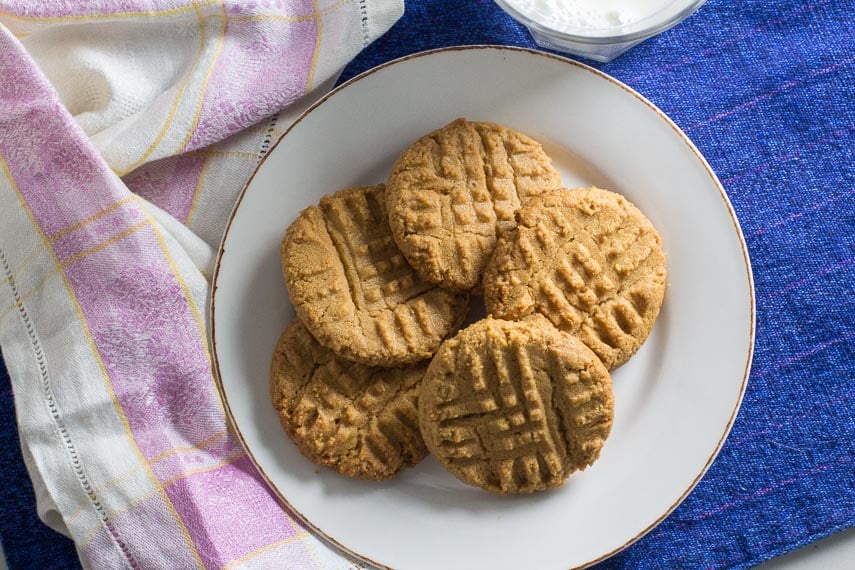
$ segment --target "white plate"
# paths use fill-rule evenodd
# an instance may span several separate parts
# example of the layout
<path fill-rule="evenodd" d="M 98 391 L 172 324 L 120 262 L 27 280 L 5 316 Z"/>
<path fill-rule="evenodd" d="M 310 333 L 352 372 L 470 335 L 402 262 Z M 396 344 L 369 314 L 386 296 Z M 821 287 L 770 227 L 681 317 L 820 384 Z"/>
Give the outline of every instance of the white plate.
<path fill-rule="evenodd" d="M 730 428 L 742 398 L 753 350 L 754 310 L 751 270 L 741 231 L 720 184 L 698 151 L 670 120 L 637 93 L 604 74 L 571 60 L 512 47 L 451 48 L 417 55 L 376 68 L 333 91 L 299 119 L 269 153 L 237 203 L 217 260 L 211 314 L 214 357 L 225 405 L 248 452 L 275 491 L 310 527 L 365 561 L 396 568 L 562 569 L 587 565 L 617 552 L 650 530 L 683 500 L 711 464 Z M 268 397 L 268 364 L 279 333 L 293 315 L 279 267 L 279 243 L 284 230 L 300 211 L 326 194 L 348 186 L 383 182 L 396 156 L 417 138 L 461 116 L 501 123 L 520 130 L 543 142 L 568 186 L 593 184 L 623 193 L 649 217 L 661 233 L 668 260 L 669 280 L 664 307 L 652 334 L 635 358 L 614 373 L 616 405 L 614 428 L 599 461 L 558 490 L 526 497 L 499 497 L 461 484 L 430 459 L 388 483 L 356 482 L 308 463 L 282 432 Z"/>

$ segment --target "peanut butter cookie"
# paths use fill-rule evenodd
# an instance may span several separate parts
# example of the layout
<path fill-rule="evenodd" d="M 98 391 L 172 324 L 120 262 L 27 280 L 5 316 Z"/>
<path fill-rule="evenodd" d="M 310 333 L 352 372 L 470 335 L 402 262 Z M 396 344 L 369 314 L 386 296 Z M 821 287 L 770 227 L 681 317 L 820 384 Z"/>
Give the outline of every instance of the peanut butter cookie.
<path fill-rule="evenodd" d="M 390 223 L 397 244 L 409 262 L 424 279 L 448 289 L 469 291 L 479 287 L 484 267 L 492 252 L 499 234 L 516 226 L 514 214 L 526 198 L 560 186 L 560 177 L 539 143 L 523 134 L 496 124 L 460 119 L 421 138 L 400 155 L 388 179 L 386 197 Z"/>
<path fill-rule="evenodd" d="M 319 342 L 344 358 L 371 365 L 393 366 L 423 360 L 433 355 L 444 337 L 457 329 L 468 311 L 468 295 L 449 292 L 421 279 L 398 250 L 393 239 L 386 214 L 383 185 L 346 189 L 321 199 L 319 206 L 305 209 L 288 229 L 282 242 L 281 258 L 286 285 L 298 316 Z"/>
<path fill-rule="evenodd" d="M 432 361 L 424 378 L 419 404 L 420 427 L 429 451 L 453 474 L 466 483 L 500 494 L 525 493 L 561 486 L 572 472 L 586 468 L 598 458 L 613 421 L 613 395 L 610 375 L 596 355 L 576 338 L 559 331 L 541 317 L 535 317 L 523 322 L 512 322 L 488 318 L 471 325 L 444 343 Z"/>
<path fill-rule="evenodd" d="M 499 318 L 518 320 L 535 313 L 545 316 L 559 329 L 578 336 L 612 370 L 627 361 L 648 337 L 662 304 L 666 282 L 666 264 L 660 238 L 650 221 L 623 196 L 606 190 L 593 188 L 553 191 L 532 199 L 519 211 L 517 228 L 501 236 L 493 257 L 485 270 L 484 285 L 485 304 L 489 313 Z"/>
<path fill-rule="evenodd" d="M 364 479 L 380 480 L 392 478 L 403 468 L 414 465 L 424 458 L 427 452 L 419 430 L 417 407 L 418 389 L 427 365 L 421 364 L 398 368 L 373 367 L 346 361 L 318 343 L 300 321 L 295 319 L 288 325 L 278 341 L 271 364 L 271 396 L 274 407 L 278 410 L 282 426 L 304 456 L 315 464 L 327 466 L 346 476 Z"/>

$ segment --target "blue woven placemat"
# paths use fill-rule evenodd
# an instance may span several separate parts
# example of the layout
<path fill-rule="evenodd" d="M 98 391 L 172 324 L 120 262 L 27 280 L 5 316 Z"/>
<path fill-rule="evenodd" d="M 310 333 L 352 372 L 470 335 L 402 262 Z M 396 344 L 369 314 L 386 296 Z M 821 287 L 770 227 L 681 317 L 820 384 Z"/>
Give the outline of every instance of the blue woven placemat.
<path fill-rule="evenodd" d="M 742 409 L 721 454 L 696 489 L 670 517 L 637 544 L 602 564 L 606 568 L 744 568 L 855 524 L 855 239 L 855 20 L 854 0 L 711 1 L 682 25 L 644 43 L 610 64 L 595 65 L 646 95 L 685 130 L 718 173 L 741 221 L 752 259 L 757 296 L 757 334 L 754 365 Z M 457 44 L 491 43 L 535 47 L 528 33 L 488 0 L 409 0 L 404 18 L 346 68 L 342 81 L 381 62 L 421 50 Z M 0 533 L 12 568 L 76 566 L 70 543 L 39 525 L 17 445 L 8 379 L 0 373 L 0 499 Z"/>
<path fill-rule="evenodd" d="M 34 491 L 23 462 L 15 421 L 15 414 L 10 381 L 4 362 L 0 359 L 0 537 L 9 569 L 24 569 L 80 568 L 73 542 L 45 526 L 37 517 Z"/>
<path fill-rule="evenodd" d="M 606 568 L 722 568 L 750 566 L 855 524 L 855 260 L 855 17 L 855 1 L 811 1 L 710 0 L 693 16 L 675 28 L 640 45 L 609 64 L 593 64 L 641 92 L 685 130 L 719 175 L 740 219 L 752 258 L 757 300 L 757 333 L 754 364 L 743 406 L 723 450 L 702 482 L 673 514 L 638 543 L 601 565 Z M 344 80 L 376 64 L 419 50 L 457 44 L 498 43 L 535 47 L 528 33 L 489 1 L 436 1 L 408 2 L 406 19 L 357 58 L 345 72 Z"/>

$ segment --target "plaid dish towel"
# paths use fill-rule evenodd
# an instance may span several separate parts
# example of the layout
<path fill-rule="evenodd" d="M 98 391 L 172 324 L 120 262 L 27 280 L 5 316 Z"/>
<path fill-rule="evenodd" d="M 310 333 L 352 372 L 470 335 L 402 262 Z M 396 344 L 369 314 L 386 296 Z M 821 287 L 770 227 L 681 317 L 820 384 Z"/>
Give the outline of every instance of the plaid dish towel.
<path fill-rule="evenodd" d="M 354 564 L 328 548 L 288 515 L 267 488 L 230 432 L 213 382 L 206 335 L 206 312 L 212 256 L 235 198 L 259 159 L 311 96 L 328 88 L 351 58 L 390 27 L 403 13 L 402 0 L 198 0 L 152 0 L 33 2 L 0 0 L 0 343 L 13 385 L 23 453 L 37 493 L 39 515 L 50 527 L 73 538 L 84 566 L 102 568 L 229 567 L 347 568 Z"/>

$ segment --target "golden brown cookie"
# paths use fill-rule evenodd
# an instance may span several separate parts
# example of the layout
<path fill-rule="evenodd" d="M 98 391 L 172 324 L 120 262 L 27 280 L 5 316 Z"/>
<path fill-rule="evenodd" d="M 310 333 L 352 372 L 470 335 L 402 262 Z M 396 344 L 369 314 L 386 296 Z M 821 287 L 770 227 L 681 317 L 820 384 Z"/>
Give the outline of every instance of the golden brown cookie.
<path fill-rule="evenodd" d="M 484 297 L 488 312 L 498 318 L 518 320 L 535 313 L 542 314 L 561 330 L 577 335 L 612 370 L 630 358 L 648 337 L 662 304 L 666 282 L 666 263 L 659 235 L 648 219 L 632 204 L 621 195 L 597 188 L 553 191 L 531 199 L 518 213 L 518 227 L 501 237 L 484 275 Z"/>
<path fill-rule="evenodd" d="M 418 426 L 418 389 L 426 369 L 426 363 L 397 368 L 379 368 L 346 361 L 318 343 L 300 321 L 295 319 L 286 327 L 277 344 L 271 364 L 271 396 L 274 407 L 278 410 L 282 426 L 304 456 L 315 464 L 327 466 L 344 475 L 364 479 L 381 480 L 393 477 L 403 468 L 414 465 L 424 458 L 426 451 Z"/>
<path fill-rule="evenodd" d="M 419 361 L 433 355 L 444 337 L 458 328 L 468 310 L 467 295 L 449 292 L 419 278 L 397 248 L 392 237 L 385 210 L 383 185 L 346 189 L 321 199 L 319 206 L 305 209 L 288 229 L 282 242 L 281 258 L 286 285 L 298 316 L 319 342 L 344 358 L 372 365 L 392 366 Z"/>
<path fill-rule="evenodd" d="M 400 155 L 388 179 L 386 197 L 390 223 L 396 242 L 409 262 L 426 280 L 454 290 L 470 291 L 480 284 L 483 269 L 493 250 L 499 233 L 515 227 L 514 214 L 526 198 L 560 186 L 560 177 L 539 143 L 523 134 L 496 124 L 460 119 L 421 138 Z"/>
<path fill-rule="evenodd" d="M 560 332 L 544 319 L 536 317 L 523 322 L 511 322 L 488 318 L 471 325 L 444 343 L 432 361 L 424 378 L 419 404 L 420 427 L 428 450 L 453 474 L 466 483 L 501 494 L 532 492 L 560 486 L 573 471 L 586 468 L 598 458 L 613 421 L 613 395 L 610 375 L 594 353 L 573 336 Z"/>

